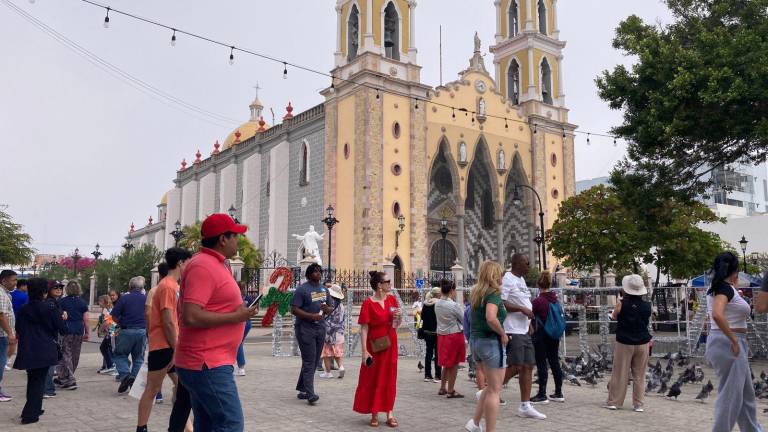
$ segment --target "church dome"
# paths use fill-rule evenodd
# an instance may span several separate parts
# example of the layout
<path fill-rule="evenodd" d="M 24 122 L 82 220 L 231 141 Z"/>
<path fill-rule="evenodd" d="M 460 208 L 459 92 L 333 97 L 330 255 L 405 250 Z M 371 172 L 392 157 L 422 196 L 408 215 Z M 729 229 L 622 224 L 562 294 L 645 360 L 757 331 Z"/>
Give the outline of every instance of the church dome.
<path fill-rule="evenodd" d="M 255 136 L 256 132 L 259 127 L 258 121 L 253 121 L 249 120 L 238 127 L 229 134 L 224 141 L 223 146 L 224 150 L 229 148 L 235 143 L 239 143 L 244 141 Z"/>
<path fill-rule="evenodd" d="M 167 205 L 168 199 L 168 192 L 166 192 L 162 197 L 160 201 L 159 205 Z"/>

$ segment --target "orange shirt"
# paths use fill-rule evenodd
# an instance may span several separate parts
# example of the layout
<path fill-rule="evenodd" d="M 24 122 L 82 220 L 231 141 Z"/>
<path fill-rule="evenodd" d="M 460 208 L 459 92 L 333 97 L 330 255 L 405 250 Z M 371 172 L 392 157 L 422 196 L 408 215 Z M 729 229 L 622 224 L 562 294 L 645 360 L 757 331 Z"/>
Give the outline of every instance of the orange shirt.
<path fill-rule="evenodd" d="M 171 276 L 165 276 L 152 291 L 154 292 L 152 298 L 149 316 L 150 319 L 148 337 L 149 351 L 153 351 L 171 347 L 163 330 L 163 323 L 162 316 L 165 309 L 170 310 L 172 322 L 178 335 L 178 320 L 177 309 L 179 290 L 179 284 Z"/>

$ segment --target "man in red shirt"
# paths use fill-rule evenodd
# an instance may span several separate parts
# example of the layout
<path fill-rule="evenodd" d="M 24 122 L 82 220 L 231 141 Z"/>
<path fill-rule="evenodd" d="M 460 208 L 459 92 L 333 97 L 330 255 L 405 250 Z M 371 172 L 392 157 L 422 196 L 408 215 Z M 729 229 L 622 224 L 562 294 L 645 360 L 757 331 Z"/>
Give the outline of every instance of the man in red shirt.
<path fill-rule="evenodd" d="M 258 310 L 256 306 L 249 308 L 244 307 L 239 287 L 226 261 L 237 253 L 238 236 L 246 232 L 247 227 L 236 223 L 231 217 L 225 214 L 213 214 L 204 220 L 201 227 L 202 247 L 187 263 L 182 275 L 179 302 L 179 334 L 174 359 L 179 379 L 190 395 L 194 417 L 194 431 L 241 432 L 244 428 L 243 412 L 233 374 L 233 367 L 244 330 L 245 322 L 255 316 Z"/>

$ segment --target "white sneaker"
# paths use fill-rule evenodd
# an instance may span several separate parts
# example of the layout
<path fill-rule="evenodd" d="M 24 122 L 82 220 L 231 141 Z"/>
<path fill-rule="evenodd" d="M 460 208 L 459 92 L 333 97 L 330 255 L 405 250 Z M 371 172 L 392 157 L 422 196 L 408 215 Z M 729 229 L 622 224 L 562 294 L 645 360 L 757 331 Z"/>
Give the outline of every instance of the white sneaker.
<path fill-rule="evenodd" d="M 482 390 L 478 390 L 475 395 L 475 399 L 478 401 L 480 400 L 483 390 L 481 389 Z"/>
<path fill-rule="evenodd" d="M 237 376 L 246 376 L 246 373 L 245 368 L 237 368 L 235 374 Z"/>
<path fill-rule="evenodd" d="M 618 408 L 614 405 L 604 405 L 603 408 L 605 408 L 609 410 L 617 410 Z"/>
<path fill-rule="evenodd" d="M 342 380 L 345 375 L 345 369 L 342 367 L 338 369 L 338 378 Z"/>
<path fill-rule="evenodd" d="M 319 375 L 320 378 L 324 378 L 328 379 L 329 378 L 333 378 L 333 374 L 330 372 L 321 372 Z"/>
<path fill-rule="evenodd" d="M 471 418 L 470 418 L 465 425 L 465 430 L 469 432 L 484 432 L 484 429 L 479 425 L 475 424 L 473 419 Z"/>
<path fill-rule="evenodd" d="M 518 417 L 526 418 L 543 419 L 547 419 L 546 415 L 539 412 L 530 404 L 526 404 L 519 407 L 518 412 Z"/>
<path fill-rule="evenodd" d="M 634 408 L 633 406 L 633 411 L 636 412 L 640 413 L 644 412 L 644 408 L 641 406 L 635 406 Z"/>

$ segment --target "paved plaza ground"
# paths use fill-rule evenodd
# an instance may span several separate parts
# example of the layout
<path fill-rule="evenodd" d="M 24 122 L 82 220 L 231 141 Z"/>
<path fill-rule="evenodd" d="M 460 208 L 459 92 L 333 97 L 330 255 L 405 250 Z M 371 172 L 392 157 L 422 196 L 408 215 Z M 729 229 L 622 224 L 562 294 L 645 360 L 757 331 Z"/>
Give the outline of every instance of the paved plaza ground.
<path fill-rule="evenodd" d="M 351 359 L 345 379 L 316 380 L 321 399 L 315 407 L 296 399 L 294 388 L 300 362 L 298 358 L 272 358 L 268 335 L 249 337 L 247 376 L 236 378 L 244 409 L 247 431 L 369 431 L 368 416 L 355 414 L 351 408 L 358 377 L 359 359 Z M 656 395 L 646 397 L 646 413 L 631 411 L 631 397 L 625 404 L 625 409 L 613 413 L 600 407 L 607 394 L 604 381 L 595 388 L 565 385 L 566 403 L 551 403 L 540 408 L 549 418 L 543 421 L 517 418 L 518 386 L 512 381 L 502 396 L 511 403 L 501 409 L 500 431 L 520 430 L 525 431 L 650 431 L 679 432 L 710 430 L 714 396 L 704 405 L 693 400 L 700 386 L 685 385 L 680 401 L 670 401 Z M 45 414 L 37 425 L 21 426 L 17 420 L 24 402 L 25 374 L 19 371 L 6 372 L 2 389 L 15 398 L 12 402 L 0 404 L 0 432 L 31 431 L 135 431 L 137 400 L 116 394 L 117 385 L 113 378 L 95 374 L 101 360 L 96 343 L 85 343 L 77 375 L 80 388 L 74 391 L 59 390 L 59 396 L 44 402 Z M 399 362 L 398 395 L 395 410 L 402 431 L 462 431 L 475 406 L 473 384 L 467 380 L 466 370 L 461 370 L 456 389 L 468 398 L 451 400 L 437 396 L 438 384 L 424 383 L 417 367 L 417 359 L 401 358 Z M 166 403 L 155 406 L 149 426 L 150 431 L 166 431 L 171 406 L 168 397 Z M 763 424 L 768 424 L 768 416 L 761 411 L 768 404 L 760 402 L 758 416 Z M 768 369 L 767 364 L 754 364 L 756 374 L 763 368 Z M 164 394 L 171 396 L 170 382 L 165 382 Z M 711 369 L 706 369 L 707 378 L 712 377 Z M 388 430 L 382 421 L 381 429 Z"/>

